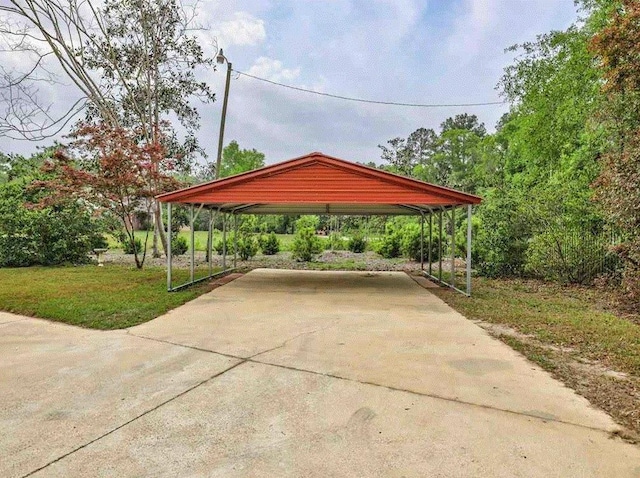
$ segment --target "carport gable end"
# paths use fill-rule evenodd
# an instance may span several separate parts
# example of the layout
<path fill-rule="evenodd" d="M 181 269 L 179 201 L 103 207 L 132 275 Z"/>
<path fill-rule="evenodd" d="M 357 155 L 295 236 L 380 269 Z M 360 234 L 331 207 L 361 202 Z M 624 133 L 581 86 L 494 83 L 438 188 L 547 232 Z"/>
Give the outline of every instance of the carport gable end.
<path fill-rule="evenodd" d="M 205 204 L 226 212 L 260 213 L 323 214 L 414 214 L 438 209 L 480 203 L 481 198 L 463 192 L 383 171 L 319 153 L 310 154 L 256 170 L 156 196 L 160 202 Z"/>
<path fill-rule="evenodd" d="M 471 218 L 472 206 L 481 203 L 480 197 L 459 191 L 391 173 L 323 154 L 316 152 L 303 156 L 255 170 L 189 187 L 160 195 L 155 198 L 167 204 L 167 231 L 171 225 L 171 203 L 189 204 L 191 208 L 192 245 L 190 282 L 180 287 L 194 283 L 193 230 L 194 206 L 199 205 L 198 212 L 204 207 L 210 211 L 215 210 L 224 214 L 285 214 L 380 215 L 421 215 L 421 268 L 426 275 L 467 295 L 471 293 Z M 451 254 L 451 284 L 444 281 L 442 275 L 442 249 L 439 255 L 438 278 L 432 274 L 431 252 L 433 217 L 436 213 L 439 224 L 439 237 L 443 232 L 443 214 L 450 210 L 451 222 L 455 224 L 455 209 L 461 206 L 467 206 L 467 283 L 466 292 L 455 288 L 455 254 Z M 429 272 L 424 271 L 424 227 L 426 214 L 429 218 Z M 171 287 L 171 254 L 169 246 L 167 257 L 168 290 L 177 290 Z M 455 229 L 451 228 L 453 245 Z M 225 253 L 222 267 L 226 269 Z M 211 235 L 211 221 L 210 217 L 209 235 Z M 234 253 L 234 268 L 236 263 L 236 258 Z"/>

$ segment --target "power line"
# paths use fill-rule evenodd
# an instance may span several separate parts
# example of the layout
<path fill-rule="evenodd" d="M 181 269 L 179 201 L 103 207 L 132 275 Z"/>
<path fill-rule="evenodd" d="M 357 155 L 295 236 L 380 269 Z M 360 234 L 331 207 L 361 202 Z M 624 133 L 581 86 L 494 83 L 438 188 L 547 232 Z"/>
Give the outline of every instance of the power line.
<path fill-rule="evenodd" d="M 344 96 L 321 92 L 285 84 L 266 79 L 234 69 L 232 70 L 237 74 L 274 85 L 294 90 L 332 98 L 363 103 L 397 106 L 412 107 L 430 108 L 453 107 L 464 107 L 485 106 L 506 104 L 506 102 L 502 101 L 489 102 L 469 103 L 437 104 L 406 103 L 398 102 L 371 100 Z"/>

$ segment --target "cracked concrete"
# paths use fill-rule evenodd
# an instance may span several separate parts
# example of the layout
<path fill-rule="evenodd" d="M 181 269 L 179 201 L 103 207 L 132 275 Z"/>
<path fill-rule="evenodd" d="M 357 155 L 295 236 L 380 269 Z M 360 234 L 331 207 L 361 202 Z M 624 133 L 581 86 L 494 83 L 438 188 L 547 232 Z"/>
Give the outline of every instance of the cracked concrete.
<path fill-rule="evenodd" d="M 347 273 L 256 270 L 153 321 L 125 331 L 99 332 L 14 316 L 1 327 L 0 344 L 0 476 L 327 476 L 640 477 L 640 449 L 610 436 L 618 428 L 609 417 L 449 307 L 402 273 Z"/>

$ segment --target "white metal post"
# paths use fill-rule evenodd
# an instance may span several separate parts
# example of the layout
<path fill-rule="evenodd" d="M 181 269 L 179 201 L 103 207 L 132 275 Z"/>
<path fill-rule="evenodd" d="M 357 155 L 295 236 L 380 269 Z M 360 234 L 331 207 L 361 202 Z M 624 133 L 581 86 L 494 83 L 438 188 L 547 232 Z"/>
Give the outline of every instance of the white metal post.
<path fill-rule="evenodd" d="M 167 290 L 171 292 L 172 286 L 172 252 L 171 248 L 172 236 L 172 205 L 169 201 L 167 204 L 167 252 Z"/>
<path fill-rule="evenodd" d="M 237 214 L 235 213 L 233 214 L 234 222 L 234 255 L 233 264 L 234 268 L 237 267 L 238 244 L 237 240 L 238 232 L 238 227 Z"/>
<path fill-rule="evenodd" d="M 438 278 L 441 283 L 442 281 L 442 257 L 443 249 L 442 245 L 443 225 L 443 212 L 441 208 L 439 211 L 439 246 L 438 244 L 439 250 L 439 265 Z"/>
<path fill-rule="evenodd" d="M 429 215 L 429 246 L 428 251 L 429 271 L 429 275 L 432 275 L 432 227 L 433 223 L 432 210 Z"/>
<path fill-rule="evenodd" d="M 190 206 L 190 240 L 191 244 L 190 265 L 190 282 L 194 282 L 195 270 L 195 248 L 194 225 L 194 206 L 192 203 Z"/>
<path fill-rule="evenodd" d="M 468 296 L 472 295 L 471 294 L 471 259 L 472 237 L 472 206 L 470 203 L 467 207 L 467 243 L 466 266 L 466 291 Z"/>
<path fill-rule="evenodd" d="M 227 240 L 227 213 L 223 213 L 223 235 L 222 242 L 223 240 L 222 247 L 223 251 L 222 256 L 222 266 L 223 270 L 226 270 L 226 266 Z"/>
<path fill-rule="evenodd" d="M 421 225 L 420 246 L 420 254 L 421 270 L 424 271 L 424 214 L 425 213 L 421 212 Z"/>
<path fill-rule="evenodd" d="M 206 255 L 208 258 L 208 271 L 210 277 L 212 274 L 212 252 L 213 230 L 213 213 L 211 208 L 209 208 L 209 223 L 207 243 L 207 250 Z"/>
<path fill-rule="evenodd" d="M 452 288 L 455 288 L 455 207 L 452 207 L 451 212 L 451 282 L 450 284 Z"/>

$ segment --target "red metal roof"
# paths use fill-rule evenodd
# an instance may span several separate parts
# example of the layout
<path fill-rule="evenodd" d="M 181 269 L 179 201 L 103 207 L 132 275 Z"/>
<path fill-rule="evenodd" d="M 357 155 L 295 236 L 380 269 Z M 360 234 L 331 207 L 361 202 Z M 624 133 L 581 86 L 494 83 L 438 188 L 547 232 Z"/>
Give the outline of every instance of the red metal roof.
<path fill-rule="evenodd" d="M 206 204 L 228 211 L 236 210 L 246 213 L 290 213 L 381 214 L 414 214 L 420 210 L 480 203 L 481 198 L 455 190 L 431 184 L 314 152 L 307 155 L 252 171 L 160 195 L 158 199 L 162 202 L 198 204 Z"/>

